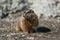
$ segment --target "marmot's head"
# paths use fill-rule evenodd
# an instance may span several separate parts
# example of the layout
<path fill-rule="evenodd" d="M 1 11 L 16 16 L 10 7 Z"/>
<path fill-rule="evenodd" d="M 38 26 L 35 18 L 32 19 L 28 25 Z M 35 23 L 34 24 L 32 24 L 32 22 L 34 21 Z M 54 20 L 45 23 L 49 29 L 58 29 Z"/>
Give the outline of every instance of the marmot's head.
<path fill-rule="evenodd" d="M 26 13 L 22 16 L 28 20 L 31 20 L 34 16 L 35 14 L 33 10 L 29 10 L 24 12 Z"/>

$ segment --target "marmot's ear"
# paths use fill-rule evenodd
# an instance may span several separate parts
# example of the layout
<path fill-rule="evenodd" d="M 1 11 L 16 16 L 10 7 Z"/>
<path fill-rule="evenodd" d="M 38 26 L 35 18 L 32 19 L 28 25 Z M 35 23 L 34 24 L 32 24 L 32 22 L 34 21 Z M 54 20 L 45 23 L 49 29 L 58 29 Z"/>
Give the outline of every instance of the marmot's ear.
<path fill-rule="evenodd" d="M 26 13 L 30 10 L 24 10 L 24 13 Z"/>
<path fill-rule="evenodd" d="M 26 10 L 24 10 L 24 13 L 26 13 Z"/>

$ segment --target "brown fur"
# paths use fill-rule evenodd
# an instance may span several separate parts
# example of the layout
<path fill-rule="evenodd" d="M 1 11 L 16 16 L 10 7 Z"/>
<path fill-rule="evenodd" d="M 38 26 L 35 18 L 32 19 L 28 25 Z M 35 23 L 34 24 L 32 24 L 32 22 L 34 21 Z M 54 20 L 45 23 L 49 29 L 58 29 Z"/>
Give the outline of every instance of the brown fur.
<path fill-rule="evenodd" d="M 32 13 L 33 15 L 30 15 L 30 13 L 27 13 L 26 15 L 23 15 L 23 16 L 22 15 L 17 26 L 16 26 L 16 30 L 18 33 L 19 31 L 27 32 L 28 33 L 31 30 L 33 31 L 33 26 L 37 26 L 38 25 L 38 19 L 37 16 L 34 13 Z M 28 14 L 28 15 L 27 14 Z M 27 18 L 28 17 L 28 18 Z"/>

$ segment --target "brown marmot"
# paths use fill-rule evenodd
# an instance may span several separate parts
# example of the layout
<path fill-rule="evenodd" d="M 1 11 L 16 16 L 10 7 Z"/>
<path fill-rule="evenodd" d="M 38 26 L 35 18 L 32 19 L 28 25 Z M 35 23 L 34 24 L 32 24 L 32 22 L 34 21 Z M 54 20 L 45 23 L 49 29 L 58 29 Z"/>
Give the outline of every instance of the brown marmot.
<path fill-rule="evenodd" d="M 36 14 L 35 14 L 33 10 L 29 10 L 24 12 L 26 13 L 22 16 L 20 18 L 18 25 L 16 26 L 16 30 L 17 32 L 21 31 L 29 33 L 29 31 L 33 31 L 33 26 L 36 27 L 34 26 L 38 26 L 38 18 Z"/>

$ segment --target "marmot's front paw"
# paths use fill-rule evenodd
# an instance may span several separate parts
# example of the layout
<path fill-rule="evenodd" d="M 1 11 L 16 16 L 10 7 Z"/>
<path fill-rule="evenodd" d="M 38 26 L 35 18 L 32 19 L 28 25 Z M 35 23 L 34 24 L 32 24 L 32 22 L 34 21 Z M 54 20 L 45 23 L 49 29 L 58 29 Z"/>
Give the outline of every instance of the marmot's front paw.
<path fill-rule="evenodd" d="M 18 26 L 16 26 L 16 32 L 20 32 L 21 30 L 22 29 Z"/>

